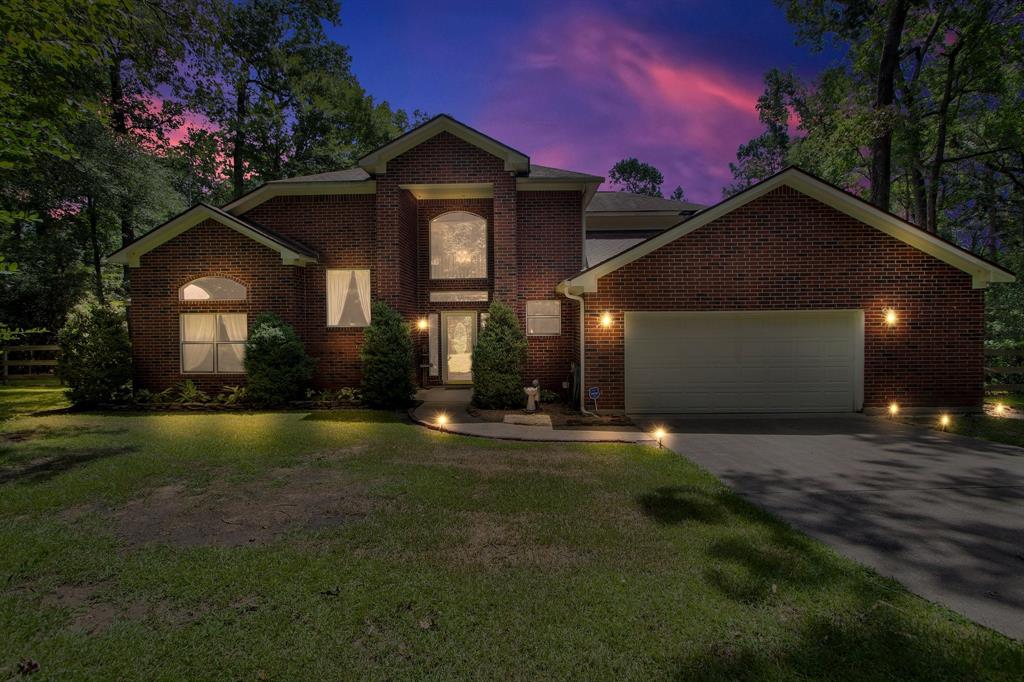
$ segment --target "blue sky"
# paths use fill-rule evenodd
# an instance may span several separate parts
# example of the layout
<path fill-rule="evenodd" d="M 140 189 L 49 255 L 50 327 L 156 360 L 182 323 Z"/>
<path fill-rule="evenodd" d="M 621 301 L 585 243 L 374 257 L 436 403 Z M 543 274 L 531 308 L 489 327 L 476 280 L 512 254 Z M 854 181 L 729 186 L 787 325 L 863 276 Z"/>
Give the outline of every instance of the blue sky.
<path fill-rule="evenodd" d="M 755 105 L 764 71 L 772 67 L 789 68 L 808 77 L 827 65 L 834 55 L 813 53 L 805 46 L 794 46 L 794 33 L 781 10 L 770 2 L 684 1 L 559 3 L 555 2 L 408 2 L 400 0 L 349 0 L 342 5 L 342 26 L 331 30 L 332 37 L 350 47 L 355 74 L 370 93 L 398 107 L 449 114 L 529 154 L 534 162 L 604 175 L 617 159 L 632 155 L 658 166 L 666 176 L 665 193 L 680 183 L 691 201 L 717 202 L 737 146 L 760 132 Z"/>

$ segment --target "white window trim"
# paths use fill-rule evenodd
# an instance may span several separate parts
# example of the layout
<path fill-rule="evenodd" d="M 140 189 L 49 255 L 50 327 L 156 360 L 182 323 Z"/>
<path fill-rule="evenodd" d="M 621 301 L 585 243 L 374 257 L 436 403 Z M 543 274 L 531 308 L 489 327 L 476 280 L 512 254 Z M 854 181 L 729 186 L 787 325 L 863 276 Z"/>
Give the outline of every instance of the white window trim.
<path fill-rule="evenodd" d="M 373 302 L 372 293 L 372 273 L 370 268 L 327 268 L 324 273 L 325 293 L 325 317 L 326 327 L 330 329 L 363 329 L 369 326 L 372 318 L 372 306 Z M 361 271 L 367 273 L 370 286 L 368 296 L 370 300 L 365 324 L 359 325 L 330 324 L 331 314 L 329 288 L 329 280 L 331 272 L 348 272 L 352 273 Z"/>
<path fill-rule="evenodd" d="M 488 242 L 489 232 L 489 225 L 487 219 L 472 211 L 455 210 L 442 213 L 429 220 L 427 237 L 428 245 L 428 271 L 429 279 L 433 281 L 450 281 L 463 280 L 470 281 L 488 279 L 490 272 L 489 262 L 490 256 L 490 246 Z M 463 213 L 473 216 L 483 222 L 484 235 L 483 274 L 479 276 L 469 277 L 443 277 L 434 275 L 433 256 L 434 250 L 433 227 L 435 222 L 441 218 L 452 213 Z"/>
<path fill-rule="evenodd" d="M 561 301 L 554 299 L 544 299 L 546 300 L 528 301 L 526 304 L 527 315 L 526 316 L 526 326 L 527 336 L 557 336 L 561 335 Z M 535 319 L 554 319 L 558 324 L 557 331 L 544 333 L 530 331 L 531 326 L 530 321 Z M 529 309 L 530 303 L 555 303 L 558 308 L 558 313 L 553 315 L 546 315 L 530 314 Z"/>
<path fill-rule="evenodd" d="M 245 345 L 248 340 L 238 341 L 222 341 L 218 339 L 221 326 L 219 318 L 223 315 L 241 315 L 245 318 L 246 332 L 248 338 L 248 317 L 246 312 L 180 312 L 179 317 L 179 369 L 181 375 L 236 375 L 245 374 L 244 368 L 240 371 L 220 371 L 218 367 L 219 361 L 218 345 Z M 184 340 L 184 318 L 189 315 L 209 315 L 214 317 L 214 326 L 215 332 L 214 341 L 192 342 Z M 184 367 L 184 349 L 185 345 L 208 346 L 213 346 L 213 371 L 206 371 L 192 370 L 186 371 Z"/>

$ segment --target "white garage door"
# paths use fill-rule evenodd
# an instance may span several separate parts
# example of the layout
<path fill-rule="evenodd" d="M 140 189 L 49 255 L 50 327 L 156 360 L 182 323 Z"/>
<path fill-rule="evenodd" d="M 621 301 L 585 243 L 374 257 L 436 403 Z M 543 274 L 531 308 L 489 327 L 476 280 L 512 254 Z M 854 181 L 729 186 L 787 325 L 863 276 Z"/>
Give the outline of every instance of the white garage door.
<path fill-rule="evenodd" d="M 625 384 L 627 413 L 793 412 L 846 412 L 860 410 L 863 402 L 863 313 L 855 310 L 821 311 L 625 313 Z"/>

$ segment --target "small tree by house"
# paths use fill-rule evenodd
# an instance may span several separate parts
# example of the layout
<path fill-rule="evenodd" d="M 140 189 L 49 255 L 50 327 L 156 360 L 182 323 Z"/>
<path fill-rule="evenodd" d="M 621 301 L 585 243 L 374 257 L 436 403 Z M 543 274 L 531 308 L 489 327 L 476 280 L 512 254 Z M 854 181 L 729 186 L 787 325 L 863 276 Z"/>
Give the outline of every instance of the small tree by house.
<path fill-rule="evenodd" d="M 362 365 L 362 399 L 367 406 L 393 409 L 406 407 L 411 404 L 415 391 L 412 377 L 413 343 L 408 325 L 397 312 L 383 302 L 378 302 L 373 305 L 370 323 L 364 333 L 364 340 L 360 353 Z"/>
<path fill-rule="evenodd" d="M 246 373 L 246 401 L 260 407 L 268 407 L 282 404 L 302 397 L 306 385 L 311 377 L 314 362 L 307 354 L 293 327 L 271 313 L 264 313 L 257 318 L 246 343 L 244 366 Z"/>
<path fill-rule="evenodd" d="M 68 385 L 67 396 L 74 405 L 85 406 L 116 402 L 127 398 L 131 391 L 131 347 L 124 315 L 107 306 L 94 305 L 86 309 L 72 313 L 59 334 L 60 353 L 57 369 L 58 376 Z"/>
<path fill-rule="evenodd" d="M 488 323 L 481 333 L 472 355 L 473 393 L 473 404 L 484 409 L 512 409 L 521 407 L 526 403 L 520 372 L 526 355 L 527 345 L 521 326 L 512 309 L 496 299 L 490 306 Z"/>

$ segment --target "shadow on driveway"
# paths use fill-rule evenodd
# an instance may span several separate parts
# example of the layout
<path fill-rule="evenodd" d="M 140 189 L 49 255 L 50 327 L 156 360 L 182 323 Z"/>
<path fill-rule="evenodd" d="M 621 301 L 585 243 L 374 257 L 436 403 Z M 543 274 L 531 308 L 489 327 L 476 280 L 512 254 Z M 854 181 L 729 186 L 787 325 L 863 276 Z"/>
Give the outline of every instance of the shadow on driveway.
<path fill-rule="evenodd" d="M 915 592 L 1015 638 L 1024 639 L 1024 449 L 952 435 L 860 415 L 789 417 L 644 417 L 635 419 L 647 430 L 663 424 L 669 432 L 665 445 L 708 469 L 745 498 L 853 558 L 897 580 Z"/>

